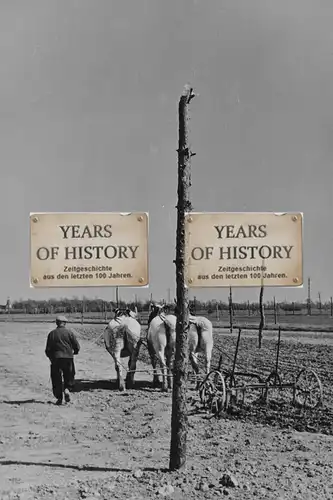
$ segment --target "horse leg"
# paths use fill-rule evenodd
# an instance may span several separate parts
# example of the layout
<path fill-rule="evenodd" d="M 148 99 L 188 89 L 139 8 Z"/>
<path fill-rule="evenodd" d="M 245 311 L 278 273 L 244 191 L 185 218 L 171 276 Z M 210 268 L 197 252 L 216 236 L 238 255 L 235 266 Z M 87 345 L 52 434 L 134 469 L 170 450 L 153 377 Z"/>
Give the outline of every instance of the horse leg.
<path fill-rule="evenodd" d="M 132 350 L 130 356 L 128 365 L 129 371 L 127 374 L 126 381 L 126 387 L 131 390 L 134 386 L 134 379 L 136 368 L 137 361 L 139 353 L 140 345 L 139 341 L 137 345 L 132 347 Z"/>
<path fill-rule="evenodd" d="M 124 347 L 124 340 L 122 337 L 118 337 L 114 339 L 113 359 L 114 357 L 115 366 L 117 374 L 117 378 L 118 388 L 120 391 L 124 391 L 125 387 L 125 385 L 123 375 L 123 369 L 121 361 L 121 353 Z"/>
<path fill-rule="evenodd" d="M 167 368 L 165 360 L 164 352 L 163 351 L 159 351 L 158 353 L 158 357 L 161 365 L 162 375 L 162 390 L 163 392 L 167 392 L 168 391 L 167 378 Z"/>
<path fill-rule="evenodd" d="M 166 354 L 167 375 L 168 376 L 167 383 L 168 389 L 172 389 L 172 365 L 173 353 L 169 348 Z"/>
<path fill-rule="evenodd" d="M 148 341 L 147 345 L 150 358 L 153 369 L 153 387 L 158 387 L 160 386 L 160 382 L 159 377 L 157 371 L 157 359 L 153 346 Z"/>
<path fill-rule="evenodd" d="M 131 373 L 132 356 L 133 354 L 131 353 L 129 357 L 128 364 L 128 369 L 125 380 L 125 384 L 127 389 L 131 389 L 133 386 L 133 380 L 132 382 L 133 377 L 133 373 Z"/>
<path fill-rule="evenodd" d="M 198 362 L 198 358 L 196 353 L 192 351 L 190 353 L 190 360 L 192 367 L 194 371 L 195 376 L 195 380 L 196 390 L 199 388 L 200 382 L 198 379 L 199 369 Z"/>
<path fill-rule="evenodd" d="M 211 367 L 211 360 L 212 356 L 213 344 L 212 342 L 206 342 L 206 343 L 203 349 L 204 353 L 205 361 L 205 367 L 206 375 L 208 375 L 210 371 Z"/>
<path fill-rule="evenodd" d="M 122 367 L 120 359 L 120 352 L 118 353 L 119 352 L 112 354 L 113 360 L 114 358 L 115 367 L 117 375 L 117 382 L 119 391 L 124 391 L 125 387 L 123 376 Z"/>
<path fill-rule="evenodd" d="M 207 376 L 210 371 L 211 361 L 211 357 L 212 353 L 210 352 L 206 352 L 205 357 L 205 367 L 206 374 Z"/>

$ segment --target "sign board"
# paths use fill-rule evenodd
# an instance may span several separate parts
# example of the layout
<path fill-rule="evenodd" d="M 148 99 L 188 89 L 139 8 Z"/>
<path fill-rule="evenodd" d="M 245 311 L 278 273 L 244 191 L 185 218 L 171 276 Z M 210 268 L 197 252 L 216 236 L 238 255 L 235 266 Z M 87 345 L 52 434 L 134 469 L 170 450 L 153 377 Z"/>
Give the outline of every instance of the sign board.
<path fill-rule="evenodd" d="M 281 214 L 269 213 L 198 213 L 192 212 L 186 214 L 186 283 L 188 287 L 242 287 L 281 286 L 286 287 L 303 285 L 302 233 L 303 213 L 285 213 Z"/>
<path fill-rule="evenodd" d="M 30 238 L 31 254 L 30 277 L 31 286 L 38 288 L 61 287 L 82 287 L 121 286 L 138 287 L 147 286 L 149 282 L 148 273 L 148 213 L 32 213 L 30 217 Z"/>

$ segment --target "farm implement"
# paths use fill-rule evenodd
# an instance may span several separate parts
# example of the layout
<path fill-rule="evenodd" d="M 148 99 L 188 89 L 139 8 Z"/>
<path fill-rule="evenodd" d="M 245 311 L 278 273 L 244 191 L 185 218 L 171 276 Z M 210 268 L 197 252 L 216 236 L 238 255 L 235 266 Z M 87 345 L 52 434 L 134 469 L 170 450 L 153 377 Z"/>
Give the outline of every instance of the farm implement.
<path fill-rule="evenodd" d="M 304 408 L 313 409 L 317 408 L 322 405 L 323 397 L 323 392 L 321 380 L 315 371 L 309 368 L 301 368 L 296 375 L 293 375 L 289 381 L 284 381 L 279 371 L 279 362 L 281 338 L 281 329 L 279 328 L 278 335 L 278 339 L 275 363 L 275 368 L 266 376 L 256 372 L 242 371 L 236 369 L 241 335 L 241 328 L 239 331 L 231 369 L 223 369 L 223 353 L 220 357 L 218 367 L 205 376 L 198 389 L 201 402 L 204 406 L 217 416 L 226 411 L 232 406 L 237 405 L 244 405 L 245 401 L 249 403 L 249 398 L 260 403 L 266 403 L 273 393 L 275 397 L 280 397 L 284 394 L 288 393 L 292 400 L 293 405 Z"/>

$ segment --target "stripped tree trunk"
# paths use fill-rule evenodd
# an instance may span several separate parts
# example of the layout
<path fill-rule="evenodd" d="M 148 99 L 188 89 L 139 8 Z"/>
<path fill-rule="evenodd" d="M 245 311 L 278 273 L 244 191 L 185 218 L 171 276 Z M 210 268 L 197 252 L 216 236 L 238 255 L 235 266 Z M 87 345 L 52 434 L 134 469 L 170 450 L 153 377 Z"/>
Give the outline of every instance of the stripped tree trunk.
<path fill-rule="evenodd" d="M 186 464 L 187 435 L 188 419 L 186 401 L 186 391 L 188 360 L 189 301 L 188 291 L 185 281 L 185 217 L 186 213 L 192 209 L 189 196 L 191 169 L 191 155 L 188 135 L 188 104 L 194 96 L 192 88 L 186 86 L 179 102 L 179 135 L 178 158 L 178 193 L 177 216 L 176 267 L 177 322 L 176 327 L 176 345 L 173 375 L 172 412 L 171 421 L 171 437 L 169 467 L 171 471 L 184 468 Z"/>
<path fill-rule="evenodd" d="M 258 340 L 259 341 L 258 346 L 260 349 L 262 346 L 262 338 L 263 330 L 265 326 L 265 321 L 264 306 L 263 301 L 264 289 L 264 285 L 262 285 L 260 290 L 259 303 L 260 321 L 259 325 Z"/>
<path fill-rule="evenodd" d="M 233 333 L 233 303 L 232 292 L 232 288 L 230 285 L 229 290 L 229 313 L 230 329 L 230 333 Z"/>

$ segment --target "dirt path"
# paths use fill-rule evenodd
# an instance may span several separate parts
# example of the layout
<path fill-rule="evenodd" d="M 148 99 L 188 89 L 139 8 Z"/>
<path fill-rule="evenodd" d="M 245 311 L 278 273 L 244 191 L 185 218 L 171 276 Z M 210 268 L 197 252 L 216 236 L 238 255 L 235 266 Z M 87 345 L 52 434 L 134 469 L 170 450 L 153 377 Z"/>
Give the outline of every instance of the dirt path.
<path fill-rule="evenodd" d="M 268 427 L 235 421 L 208 421 L 201 415 L 190 417 L 188 444 L 188 465 L 186 473 L 168 473 L 162 470 L 168 466 L 170 437 L 171 396 L 152 390 L 143 382 L 151 379 L 151 374 L 137 372 L 138 389 L 120 394 L 108 380 L 115 378 L 113 361 L 106 351 L 92 342 L 81 340 L 82 350 L 76 361 L 78 388 L 70 404 L 60 407 L 54 406 L 49 377 L 49 363 L 44 354 L 46 335 L 51 325 L 7 323 L 0 326 L 0 493 L 2 498 L 35 499 L 63 499 L 96 498 L 141 499 L 164 497 L 178 499 L 230 497 L 240 499 L 314 499 L 328 500 L 333 498 L 333 438 L 329 436 L 274 430 Z M 238 487 L 225 487 L 220 482 L 225 472 L 235 476 Z M 139 362 L 138 369 L 144 369 L 145 365 Z"/>
<path fill-rule="evenodd" d="M 0 383 L 1 405 L 1 458 L 13 463 L 1 466 L 0 491 L 15 486 L 21 488 L 33 483 L 38 484 L 49 481 L 62 482 L 71 478 L 73 473 L 71 466 L 78 468 L 88 465 L 97 469 L 91 472 L 80 472 L 80 477 L 110 476 L 111 469 L 132 469 L 137 459 L 134 446 L 132 447 L 133 457 L 127 453 L 127 444 L 123 438 L 124 431 L 130 432 L 130 424 L 126 430 L 126 415 L 133 404 L 130 393 L 115 394 L 122 404 L 112 405 L 109 379 L 115 379 L 114 365 L 111 357 L 105 350 L 93 343 L 80 340 L 82 348 L 80 355 L 76 359 L 76 378 L 84 382 L 78 384 L 79 392 L 73 394 L 71 404 L 60 407 L 55 406 L 49 378 L 49 362 L 44 353 L 46 335 L 40 325 L 25 325 L 18 328 L 13 325 L 0 335 L 0 363 L 2 375 Z M 147 380 L 148 374 L 138 372 L 135 380 Z M 161 396 L 160 406 L 170 398 Z M 140 362 L 137 370 L 146 368 Z M 22 462 L 28 462 L 35 465 L 22 465 Z M 50 325 L 44 325 L 47 331 Z"/>

